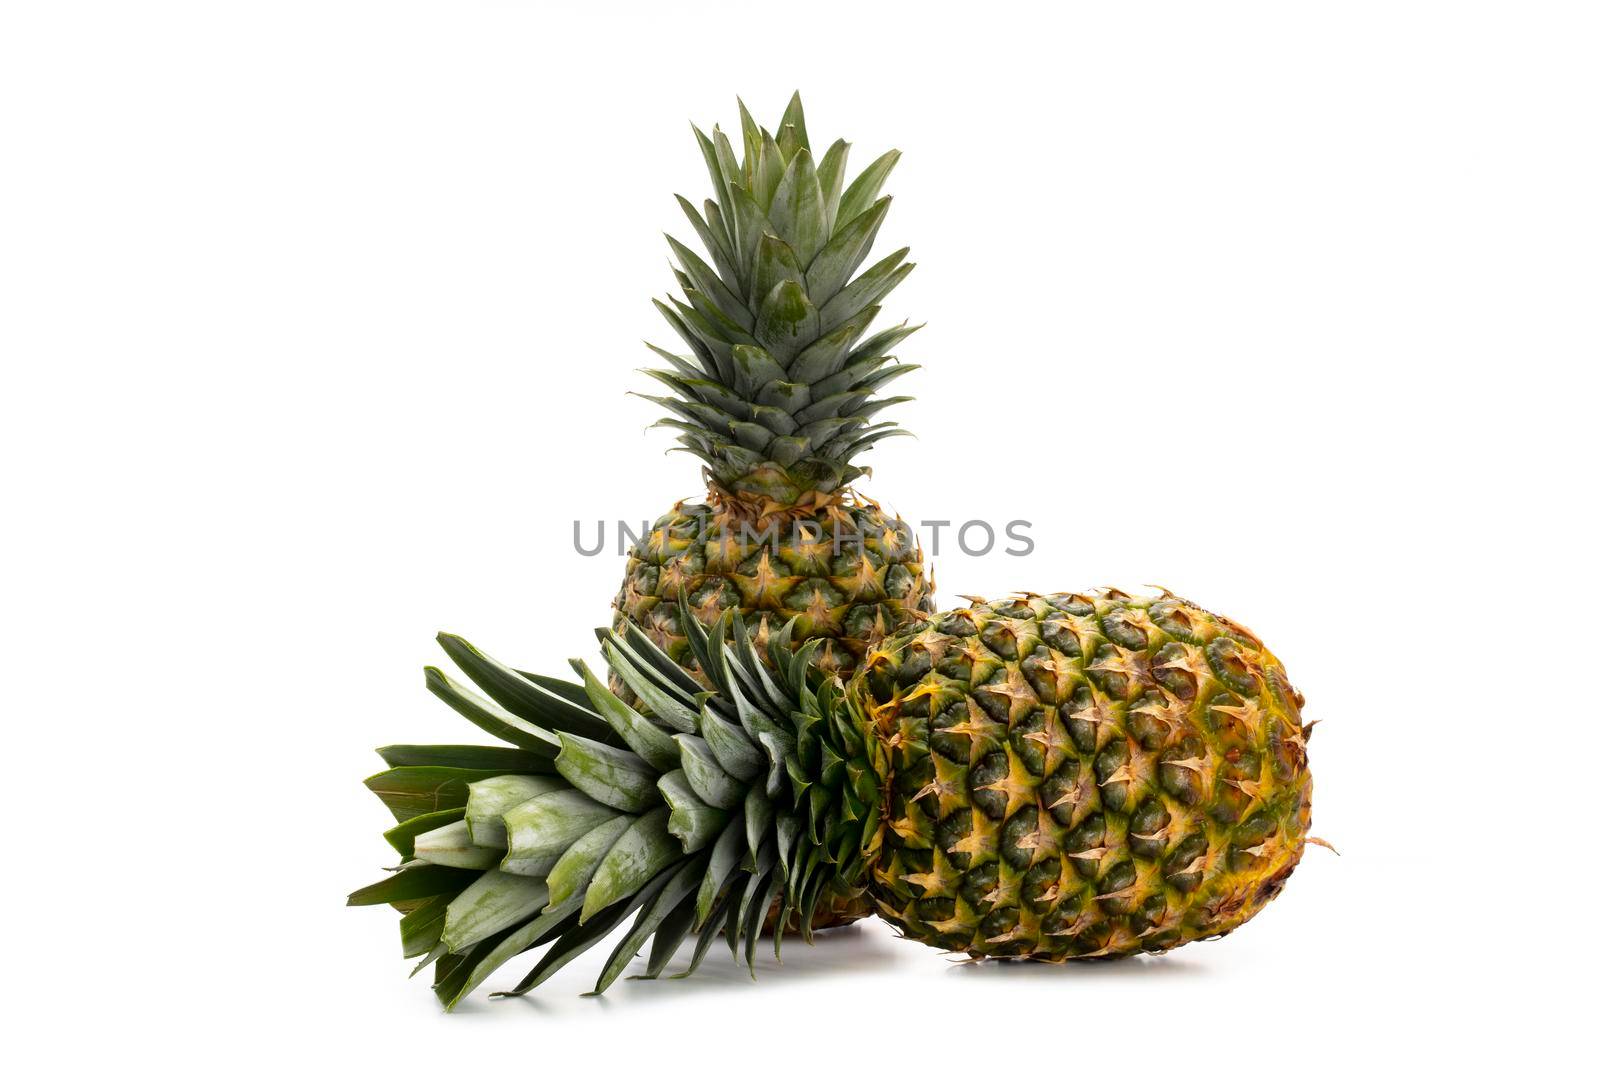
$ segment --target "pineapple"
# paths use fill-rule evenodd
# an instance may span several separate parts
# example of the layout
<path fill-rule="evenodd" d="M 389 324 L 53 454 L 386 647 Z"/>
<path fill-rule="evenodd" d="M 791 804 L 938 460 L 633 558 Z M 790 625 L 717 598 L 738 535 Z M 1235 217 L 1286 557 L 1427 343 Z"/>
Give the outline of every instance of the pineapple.
<path fill-rule="evenodd" d="M 1309 826 L 1311 785 L 1298 695 L 1279 662 L 1248 630 L 1176 597 L 1135 598 L 1110 589 L 1097 595 L 1022 596 L 953 610 L 875 650 L 851 687 L 856 706 L 873 722 L 888 754 L 885 832 L 871 869 L 876 908 L 893 925 L 915 940 L 980 957 L 1103 958 L 1155 951 L 1230 932 L 1275 897 L 1303 854 Z"/>
<path fill-rule="evenodd" d="M 507 669 L 457 638 L 440 637 L 447 652 L 490 701 L 429 670 L 429 687 L 451 707 L 513 747 L 399 746 L 379 750 L 392 767 L 368 781 L 401 822 L 386 835 L 403 860 L 395 875 L 352 895 L 351 904 L 391 903 L 400 909 L 404 953 L 436 964 L 435 992 L 451 1008 L 516 953 L 551 946 L 510 994 L 525 994 L 632 916 L 634 922 L 602 968 L 594 991 L 603 992 L 650 941 L 644 977 L 656 977 L 692 937 L 691 973 L 719 935 L 750 964 L 769 908 L 777 908 L 775 952 L 790 921 L 808 939 L 824 900 L 868 896 L 889 923 L 914 940 L 975 957 L 1117 958 L 1229 933 L 1277 895 L 1309 842 L 1310 786 L 1299 698 L 1278 661 L 1246 630 L 1173 595 L 1137 599 L 1111 589 L 1096 595 L 1021 596 L 942 613 L 874 648 L 849 684 L 815 666 L 820 640 L 791 651 L 795 620 L 774 635 L 764 660 L 740 615 L 730 608 L 708 632 L 685 604 L 679 620 L 697 675 L 634 630 L 601 634 L 604 659 L 637 697 L 637 707 L 618 698 L 578 661 L 581 685 Z"/>
<path fill-rule="evenodd" d="M 846 676 L 869 647 L 932 606 L 932 580 L 909 526 L 850 488 L 868 470 L 858 460 L 876 441 L 905 432 L 876 416 L 909 397 L 878 397 L 878 391 L 913 368 L 889 354 L 914 328 L 903 324 L 868 335 L 881 300 L 913 270 L 902 247 L 861 272 L 890 203 L 877 194 L 900 154 L 887 151 L 845 186 L 847 142 L 835 141 L 818 160 L 812 155 L 799 94 L 792 98 L 775 134 L 757 126 L 741 101 L 742 161 L 721 129 L 696 133 L 715 194 L 700 208 L 677 198 L 710 261 L 669 237 L 684 298 L 655 303 L 689 352 L 682 356 L 651 346 L 666 366 L 645 371 L 670 392 L 650 398 L 670 412 L 656 424 L 678 431 L 680 447 L 703 461 L 707 501 L 676 504 L 632 547 L 614 607 L 614 628 L 642 632 L 681 665 L 690 662 L 688 642 L 676 619 L 680 594 L 706 623 L 730 607 L 739 611 L 761 649 L 771 634 L 789 625 L 794 641 L 821 640 L 816 665 Z M 624 698 L 633 698 L 615 671 L 610 682 Z"/>

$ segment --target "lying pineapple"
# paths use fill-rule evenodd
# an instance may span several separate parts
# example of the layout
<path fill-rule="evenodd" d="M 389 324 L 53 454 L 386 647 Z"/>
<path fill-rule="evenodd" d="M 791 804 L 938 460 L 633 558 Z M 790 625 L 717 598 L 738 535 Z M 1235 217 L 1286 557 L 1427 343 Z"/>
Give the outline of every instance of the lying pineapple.
<path fill-rule="evenodd" d="M 640 710 L 618 699 L 579 663 L 583 686 L 506 669 L 454 637 L 440 640 L 493 704 L 429 671 L 429 686 L 453 708 L 516 748 L 405 747 L 380 750 L 393 768 L 368 781 L 402 822 L 387 835 L 404 862 L 396 875 L 352 895 L 351 904 L 395 903 L 406 954 L 436 962 L 436 993 L 451 1007 L 516 953 L 553 943 L 512 994 L 524 994 L 632 916 L 631 928 L 603 967 L 595 992 L 605 990 L 652 937 L 646 976 L 659 976 L 679 946 L 696 937 L 690 972 L 719 935 L 751 962 L 764 917 L 774 904 L 807 935 L 824 896 L 868 893 L 883 917 L 911 938 L 978 957 L 1103 958 L 1164 949 L 1236 929 L 1278 893 L 1307 843 L 1311 791 L 1299 701 L 1280 664 L 1249 632 L 1176 596 L 1138 599 L 1111 590 L 1098 595 L 1026 596 L 948 611 L 874 649 L 849 686 L 814 667 L 815 642 L 790 653 L 789 631 L 769 645 L 769 668 L 737 614 L 730 611 L 708 632 L 686 611 L 682 633 L 711 691 L 636 631 L 602 634 L 603 655 L 639 698 Z"/>
<path fill-rule="evenodd" d="M 656 424 L 678 430 L 681 448 L 705 462 L 707 501 L 674 505 L 630 551 L 612 624 L 641 631 L 680 664 L 688 663 L 689 647 L 675 615 L 680 594 L 707 623 L 728 608 L 738 609 L 759 644 L 789 623 L 795 641 L 822 640 L 816 664 L 846 675 L 867 648 L 932 606 L 932 584 L 910 527 L 849 488 L 867 470 L 858 460 L 876 441 L 905 432 L 874 418 L 908 396 L 877 397 L 879 390 L 915 367 L 897 362 L 890 351 L 916 328 L 902 325 L 867 336 L 882 299 L 913 269 L 902 247 L 861 272 L 891 201 L 877 194 L 900 154 L 890 150 L 845 186 L 847 143 L 839 139 L 814 159 L 798 94 L 794 95 L 775 135 L 757 126 L 741 103 L 743 160 L 719 128 L 709 137 L 695 129 L 715 193 L 702 210 L 678 198 L 710 261 L 669 237 L 685 298 L 655 303 L 689 351 L 679 356 L 651 346 L 667 366 L 646 371 L 672 394 L 650 398 L 671 412 Z M 613 672 L 613 688 L 629 696 Z"/>
<path fill-rule="evenodd" d="M 1143 600 L 1110 590 L 1098 595 L 1025 596 L 951 611 L 876 651 L 850 690 L 854 706 L 872 722 L 887 754 L 886 833 L 872 864 L 876 907 L 890 923 L 918 941 L 979 956 L 1029 956 L 1059 961 L 1161 950 L 1233 930 L 1275 897 L 1303 854 L 1310 817 L 1310 786 L 1299 697 L 1278 660 L 1247 630 L 1172 595 Z"/>

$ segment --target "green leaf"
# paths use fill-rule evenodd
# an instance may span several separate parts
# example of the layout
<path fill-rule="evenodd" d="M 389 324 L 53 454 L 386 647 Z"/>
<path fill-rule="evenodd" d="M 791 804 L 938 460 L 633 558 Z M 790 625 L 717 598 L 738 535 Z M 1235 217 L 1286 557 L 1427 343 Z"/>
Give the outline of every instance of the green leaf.
<path fill-rule="evenodd" d="M 466 813 L 464 806 L 420 815 L 399 824 L 384 833 L 385 838 L 401 856 L 402 861 L 408 861 L 414 858 L 414 841 L 417 835 L 460 820 Z"/>
<path fill-rule="evenodd" d="M 764 212 L 770 208 L 785 169 L 785 162 L 777 145 L 768 131 L 760 130 L 761 140 L 757 155 L 756 165 L 751 184 L 751 192 Z"/>
<path fill-rule="evenodd" d="M 765 427 L 757 423 L 736 422 L 729 425 L 734 438 L 741 446 L 756 450 L 764 450 L 776 435 Z"/>
<path fill-rule="evenodd" d="M 769 796 L 776 795 L 780 788 L 783 777 L 783 770 L 786 759 L 794 752 L 795 746 L 793 738 L 783 733 L 763 731 L 758 736 L 758 740 L 769 756 L 769 770 L 766 787 Z"/>
<path fill-rule="evenodd" d="M 658 774 L 642 759 L 631 752 L 561 732 L 562 749 L 556 761 L 557 770 L 565 779 L 597 801 L 625 812 L 641 812 L 660 803 L 655 784 Z"/>
<path fill-rule="evenodd" d="M 817 168 L 819 184 L 822 191 L 826 229 L 830 235 L 835 230 L 844 181 L 845 170 L 850 146 L 841 139 L 835 141 L 829 148 Z"/>
<path fill-rule="evenodd" d="M 787 136 L 797 148 L 809 150 L 809 141 L 799 92 L 797 90 L 792 96 L 780 121 L 779 141 L 781 146 Z M 793 155 L 793 150 L 785 148 L 785 151 Z"/>
<path fill-rule="evenodd" d="M 850 185 L 842 197 L 837 216 L 837 225 L 845 225 L 855 218 L 877 199 L 879 191 L 888 175 L 900 158 L 901 153 L 896 150 L 890 150 L 870 164 Z"/>
<path fill-rule="evenodd" d="M 551 908 L 569 901 L 575 910 L 599 865 L 619 837 L 626 831 L 633 821 L 631 816 L 620 815 L 596 827 L 573 844 L 551 870 L 546 880 L 551 892 Z"/>
<path fill-rule="evenodd" d="M 719 685 L 723 668 L 717 658 L 713 655 L 711 641 L 705 628 L 690 608 L 686 588 L 680 586 L 677 614 L 693 660 L 707 676 L 714 687 Z M 702 701 L 709 698 L 711 694 L 702 692 L 697 698 Z"/>
<path fill-rule="evenodd" d="M 458 1002 L 466 982 L 482 960 L 494 954 L 498 945 L 510 937 L 515 931 L 508 929 L 487 937 L 460 954 L 446 954 L 436 964 L 433 990 L 438 1000 L 448 1008 Z"/>
<path fill-rule="evenodd" d="M 603 652 L 612 669 L 650 712 L 675 731 L 682 732 L 695 730 L 697 722 L 693 710 L 692 698 L 678 690 L 672 681 L 657 673 L 651 664 L 642 660 L 630 645 L 621 644 L 612 636 L 608 636 L 603 643 Z"/>
<path fill-rule="evenodd" d="M 723 830 L 730 818 L 730 811 L 706 804 L 691 788 L 683 771 L 678 768 L 659 779 L 658 785 L 672 812 L 667 825 L 668 831 L 678 838 L 685 853 L 695 852 L 705 847 Z"/>
<path fill-rule="evenodd" d="M 451 1010 L 467 995 L 479 986 L 496 970 L 514 956 L 540 943 L 545 938 L 567 932 L 560 927 L 569 922 L 575 927 L 578 900 L 574 899 L 566 905 L 548 907 L 534 919 L 506 937 L 473 962 L 469 970 L 444 1000 L 446 1010 Z"/>
<path fill-rule="evenodd" d="M 581 660 L 573 660 L 573 666 L 580 672 L 591 704 L 604 716 L 614 731 L 621 736 L 629 749 L 658 771 L 666 771 L 677 767 L 680 759 L 678 750 L 670 734 L 655 725 L 612 693 Z"/>
<path fill-rule="evenodd" d="M 692 282 L 694 289 L 711 301 L 715 308 L 743 330 L 749 330 L 753 323 L 753 318 L 744 303 L 698 255 L 668 234 L 667 241 L 679 263 Z"/>
<path fill-rule="evenodd" d="M 698 920 L 702 923 L 701 932 L 690 962 L 684 970 L 673 975 L 675 979 L 685 978 L 694 973 L 702 962 L 712 940 L 723 928 L 726 916 L 733 902 L 733 892 L 731 888 L 728 893 L 721 895 L 703 916 Z"/>
<path fill-rule="evenodd" d="M 900 325 L 883 330 L 873 335 L 856 348 L 852 354 L 850 362 L 853 366 L 857 361 L 867 361 L 872 360 L 889 352 L 903 340 L 921 329 L 921 325 L 912 326 L 902 321 Z M 878 263 L 858 280 L 865 279 L 887 265 L 891 268 L 896 265 L 908 250 L 902 249 Z"/>
<path fill-rule="evenodd" d="M 418 816 L 450 808 L 464 807 L 468 798 L 468 787 L 471 782 L 494 776 L 496 772 L 492 770 L 455 767 L 421 767 L 401 766 L 371 776 L 363 782 L 390 810 L 397 822 L 404 822 Z"/>
<path fill-rule="evenodd" d="M 789 280 L 803 286 L 805 279 L 804 269 L 793 248 L 781 238 L 771 233 L 763 233 L 757 244 L 751 288 L 752 293 L 769 293 L 780 281 Z"/>
<path fill-rule="evenodd" d="M 536 724 L 520 717 L 462 687 L 436 667 L 424 667 L 426 688 L 473 724 L 496 737 L 538 755 L 553 759 L 557 747 L 551 734 Z"/>
<path fill-rule="evenodd" d="M 687 896 L 660 924 L 652 941 L 649 959 L 644 974 L 635 977 L 653 979 L 659 977 L 675 953 L 693 930 L 695 922 L 695 899 Z"/>
<path fill-rule="evenodd" d="M 750 877 L 746 882 L 735 920 L 730 925 L 727 931 L 729 948 L 737 954 L 737 942 L 741 934 L 745 934 L 753 924 L 758 932 L 765 919 L 765 907 L 759 913 L 752 908 L 759 896 L 772 880 L 770 874 L 773 864 L 773 849 L 769 843 L 757 857 Z"/>
<path fill-rule="evenodd" d="M 671 871 L 663 871 L 654 882 L 635 894 L 625 898 L 563 934 L 529 974 L 513 989 L 501 995 L 522 995 L 536 987 L 566 964 L 605 938 L 612 930 L 637 909 L 650 903 L 671 875 Z"/>
<path fill-rule="evenodd" d="M 742 278 L 730 255 L 730 249 L 726 249 L 692 203 L 682 196 L 677 196 L 677 201 L 711 257 L 719 277 L 730 292 L 738 293 L 742 287 Z"/>
<path fill-rule="evenodd" d="M 679 280 L 684 286 L 684 294 L 689 303 L 689 307 L 675 301 L 680 313 L 691 327 L 709 338 L 714 337 L 719 338 L 727 344 L 754 343 L 754 339 L 749 330 L 727 314 L 694 285 L 687 275 L 682 275 Z M 748 310 L 741 318 L 748 318 Z"/>
<path fill-rule="evenodd" d="M 836 327 L 798 354 L 790 364 L 789 373 L 794 380 L 807 383 L 819 382 L 836 373 L 844 364 L 850 353 L 850 347 L 870 325 L 878 311 L 878 307 L 869 307 L 850 320 Z"/>
<path fill-rule="evenodd" d="M 562 678 L 545 676 L 517 668 L 516 673 L 525 679 L 565 700 L 585 708 L 588 708 L 586 692 L 583 686 Z"/>
<path fill-rule="evenodd" d="M 472 871 L 423 864 L 407 868 L 385 879 L 351 893 L 347 900 L 347 906 L 362 906 L 420 900 L 436 895 L 457 890 L 474 880 L 476 876 Z"/>
<path fill-rule="evenodd" d="M 586 893 L 580 921 L 585 922 L 608 906 L 638 891 L 653 877 L 674 861 L 683 858 L 683 851 L 678 842 L 666 829 L 669 816 L 668 809 L 663 806 L 642 815 L 618 838 L 597 869 Z"/>
<path fill-rule="evenodd" d="M 614 734 L 600 717 L 591 710 L 542 687 L 520 673 L 486 656 L 460 637 L 441 633 L 437 640 L 458 667 L 491 698 L 512 714 L 548 730 L 563 731 L 604 742 L 614 740 Z"/>
<path fill-rule="evenodd" d="M 733 365 L 735 373 L 735 387 L 740 394 L 751 398 L 766 383 L 780 379 L 784 373 L 782 364 L 760 347 L 743 345 L 737 345 L 732 348 Z"/>
<path fill-rule="evenodd" d="M 892 259 L 896 260 L 902 254 L 898 252 L 864 273 L 841 291 L 826 304 L 822 316 L 823 329 L 830 329 L 880 301 L 913 271 L 915 264 L 906 263 L 893 268 L 882 274 L 878 273 L 879 268 Z"/>
<path fill-rule="evenodd" d="M 491 869 L 462 891 L 448 906 L 442 941 L 452 953 L 459 953 L 487 937 L 517 924 L 538 912 L 548 902 L 549 893 L 544 879 L 519 876 Z"/>
<path fill-rule="evenodd" d="M 744 791 L 742 783 L 727 772 L 716 759 L 706 739 L 681 733 L 676 739 L 682 754 L 682 768 L 691 787 L 707 804 L 722 808 L 731 808 L 738 803 Z"/>
<path fill-rule="evenodd" d="M 721 833 L 712 849 L 707 869 L 698 892 L 696 910 L 697 922 L 705 922 L 712 911 L 714 903 L 738 867 L 740 858 L 746 851 L 746 846 L 742 812 L 735 812 L 729 824 Z"/>
<path fill-rule="evenodd" d="M 732 698 L 741 727 L 747 737 L 759 736 L 760 732 L 782 730 L 781 726 L 756 705 L 758 701 L 767 706 L 767 696 L 760 683 L 753 678 L 747 666 L 737 657 L 727 659 L 728 677 L 724 690 Z M 742 621 L 735 617 L 735 627 L 742 631 Z M 813 426 L 810 431 L 815 434 L 817 427 Z"/>
<path fill-rule="evenodd" d="M 743 186 L 732 187 L 730 195 L 732 206 L 730 214 L 734 217 L 737 231 L 737 250 L 739 266 L 745 277 L 749 278 L 754 268 L 756 251 L 759 240 L 766 231 L 767 224 L 765 215 L 750 191 Z"/>
<path fill-rule="evenodd" d="M 660 892 L 640 914 L 639 918 L 608 959 L 592 992 L 596 995 L 601 994 L 612 984 L 650 936 L 659 928 L 678 905 L 688 897 L 701 875 L 705 863 L 702 857 L 698 862 L 694 861 L 679 864 Z"/>
<path fill-rule="evenodd" d="M 723 381 L 731 380 L 731 374 L 726 361 L 726 344 L 719 342 L 714 343 L 686 321 L 675 307 L 671 307 L 659 300 L 653 300 L 652 303 L 689 347 L 696 357 L 712 376 Z"/>
<path fill-rule="evenodd" d="M 509 873 L 525 876 L 548 875 L 569 848 L 591 831 L 616 817 L 618 812 L 575 789 L 565 789 L 538 795 L 507 811 L 502 816 L 508 840 L 508 849 L 500 868 Z"/>
<path fill-rule="evenodd" d="M 825 306 L 843 288 L 868 254 L 890 206 L 892 197 L 885 197 L 840 227 L 807 268 L 806 287 L 817 306 Z"/>
<path fill-rule="evenodd" d="M 726 210 L 728 204 L 728 175 L 725 175 L 720 164 L 714 143 L 699 128 L 690 124 L 700 149 L 713 185 L 714 192 Z"/>
<path fill-rule="evenodd" d="M 786 280 L 779 283 L 765 295 L 754 325 L 754 337 L 764 347 L 778 356 L 784 356 L 797 351 L 816 340 L 820 333 L 820 316 L 801 285 L 791 280 Z"/>
<path fill-rule="evenodd" d="M 731 216 L 715 201 L 708 199 L 703 201 L 704 217 L 708 228 L 724 260 L 732 266 L 737 283 L 729 283 L 736 293 L 741 290 L 744 277 L 742 267 L 737 258 L 738 247 L 732 228 Z"/>
<path fill-rule="evenodd" d="M 790 435 L 776 438 L 767 446 L 766 453 L 775 463 L 786 468 L 792 468 L 811 451 L 811 440 L 807 437 L 798 437 Z"/>
<path fill-rule="evenodd" d="M 916 364 L 894 364 L 882 367 L 894 357 L 878 357 L 879 369 L 867 368 L 868 373 L 858 376 L 860 368 L 850 365 L 837 374 L 813 387 L 815 393 L 823 394 L 835 391 L 838 385 L 854 380 L 854 394 L 865 397 L 899 376 L 922 368 Z M 801 414 L 809 417 L 812 413 L 806 412 Z"/>
<path fill-rule="evenodd" d="M 504 849 L 507 845 L 507 835 L 502 815 L 530 799 L 545 793 L 566 788 L 566 783 L 558 777 L 534 777 L 514 775 L 504 775 L 470 784 L 465 817 L 474 842 L 480 846 Z"/>
<path fill-rule="evenodd" d="M 769 220 L 778 233 L 793 250 L 802 266 L 809 264 L 827 241 L 827 224 L 819 179 L 809 152 L 801 149 L 791 160 L 774 196 L 769 213 Z"/>
<path fill-rule="evenodd" d="M 875 432 L 858 437 L 852 436 L 846 441 L 841 435 L 841 442 L 828 445 L 820 451 L 823 456 L 831 457 L 854 456 L 868 449 L 879 441 L 894 437 L 911 436 L 910 432 L 903 429 L 893 429 L 894 423 L 884 423 L 875 428 Z"/>
<path fill-rule="evenodd" d="M 795 856 L 796 844 L 802 841 L 800 820 L 792 813 L 780 812 L 776 817 L 777 861 L 785 881 L 789 879 L 791 858 Z"/>
<path fill-rule="evenodd" d="M 636 627 L 629 627 L 621 636 L 635 662 L 654 668 L 655 674 L 651 677 L 659 677 L 672 687 L 669 691 L 677 698 L 693 703 L 695 695 L 704 689 L 704 682 L 675 661 Z"/>
<path fill-rule="evenodd" d="M 779 380 L 766 383 L 758 392 L 756 399 L 759 405 L 763 405 L 762 411 L 774 407 L 778 412 L 770 417 L 776 418 L 780 414 L 791 430 L 796 426 L 793 413 L 799 411 L 810 403 L 810 387 L 803 383 Z"/>
<path fill-rule="evenodd" d="M 788 701 L 785 695 L 772 679 L 761 659 L 754 642 L 741 616 L 735 613 L 731 615 L 735 651 L 740 678 L 765 712 L 775 717 L 775 724 L 786 718 Z M 749 726 L 746 722 L 746 730 L 754 733 Z"/>
<path fill-rule="evenodd" d="M 739 112 L 742 143 L 744 154 L 744 165 L 741 172 L 747 184 L 754 178 L 756 162 L 758 158 L 762 141 L 762 131 L 742 100 L 736 98 Z"/>
<path fill-rule="evenodd" d="M 417 835 L 414 842 L 414 851 L 416 858 L 436 865 L 475 870 L 487 870 L 498 866 L 503 852 L 497 848 L 485 848 L 474 843 L 466 822 L 462 819 Z"/>
<path fill-rule="evenodd" d="M 678 373 L 664 371 L 654 368 L 642 368 L 640 372 L 668 386 L 686 403 L 712 406 L 723 416 L 748 417 L 748 404 L 734 392 L 719 382 L 703 377 L 684 361 L 651 345 L 646 345 L 673 363 Z M 665 406 L 665 398 L 645 397 Z"/>
<path fill-rule="evenodd" d="M 488 770 L 505 773 L 535 774 L 552 772 L 555 747 L 552 743 L 548 759 L 526 749 L 468 745 L 393 745 L 376 749 L 377 753 L 390 767 L 411 766 L 445 766 Z"/>
<path fill-rule="evenodd" d="M 440 942 L 448 905 L 452 898 L 452 894 L 441 894 L 428 899 L 416 908 L 402 916 L 399 923 L 402 942 L 403 958 L 409 959 L 430 953 Z"/>
<path fill-rule="evenodd" d="M 741 782 L 753 781 L 766 769 L 760 752 L 740 729 L 727 721 L 709 707 L 702 710 L 700 717 L 700 732 L 720 768 Z"/>
<path fill-rule="evenodd" d="M 751 975 L 755 977 L 754 957 L 756 943 L 773 900 L 782 887 L 777 877 L 768 877 L 760 882 L 761 888 L 754 907 L 751 911 L 745 929 L 745 959 Z"/>
<path fill-rule="evenodd" d="M 745 793 L 744 806 L 746 841 L 750 852 L 758 853 L 766 842 L 766 838 L 773 820 L 773 805 L 765 791 L 760 788 L 752 788 Z"/>

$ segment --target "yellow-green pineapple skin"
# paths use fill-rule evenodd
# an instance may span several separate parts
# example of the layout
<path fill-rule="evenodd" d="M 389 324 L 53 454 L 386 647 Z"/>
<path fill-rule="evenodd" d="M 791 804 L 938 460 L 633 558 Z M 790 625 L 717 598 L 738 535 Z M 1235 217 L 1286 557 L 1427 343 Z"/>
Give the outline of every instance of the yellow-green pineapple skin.
<path fill-rule="evenodd" d="M 1141 599 L 1110 590 L 1095 594 L 1025 595 L 948 611 L 874 649 L 851 684 L 852 695 L 874 722 L 890 753 L 883 840 L 870 891 L 885 919 L 915 940 L 979 957 L 1108 958 L 1163 949 L 1231 932 L 1274 898 L 1302 855 L 1309 829 L 1311 785 L 1298 697 L 1279 662 L 1252 634 L 1224 618 L 1170 595 Z"/>
<path fill-rule="evenodd" d="M 690 649 L 675 617 L 681 590 L 694 612 L 709 627 L 726 608 L 737 608 L 763 650 L 767 638 L 794 620 L 794 646 L 819 638 L 823 643 L 813 662 L 828 672 L 847 678 L 870 648 L 933 611 L 933 585 L 909 524 L 872 504 L 861 502 L 826 510 L 810 518 L 775 517 L 766 527 L 707 504 L 680 503 L 662 517 L 629 553 L 623 583 L 614 602 L 614 628 L 636 627 L 681 664 L 691 665 Z"/>

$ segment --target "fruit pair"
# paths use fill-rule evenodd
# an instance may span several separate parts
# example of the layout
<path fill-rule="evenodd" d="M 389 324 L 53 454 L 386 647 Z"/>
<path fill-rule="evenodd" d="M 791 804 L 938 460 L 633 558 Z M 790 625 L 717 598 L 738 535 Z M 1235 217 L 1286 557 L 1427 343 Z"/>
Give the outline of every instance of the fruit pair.
<path fill-rule="evenodd" d="M 802 934 L 875 911 L 913 939 L 978 956 L 1107 957 L 1162 949 L 1235 929 L 1276 894 L 1307 842 L 1310 787 L 1298 701 L 1279 664 L 1247 631 L 1174 596 L 1028 595 L 933 615 L 932 580 L 908 526 L 850 488 L 872 443 L 902 431 L 877 416 L 909 398 L 876 394 L 908 370 L 891 352 L 913 329 L 903 325 L 867 335 L 881 299 L 911 271 L 902 248 L 862 270 L 890 203 L 877 195 L 899 153 L 886 152 L 845 185 L 846 143 L 813 160 L 798 95 L 773 136 L 741 109 L 742 159 L 722 131 L 697 135 L 715 190 L 701 211 L 679 198 L 710 262 L 671 238 L 684 298 L 656 304 L 689 350 L 652 371 L 682 448 L 704 461 L 707 502 L 675 505 L 633 549 L 602 647 L 610 685 L 577 661 L 578 683 L 509 669 L 455 637 L 440 636 L 446 652 L 486 698 L 429 669 L 428 688 L 506 746 L 394 746 L 379 751 L 391 768 L 368 781 L 398 820 L 386 836 L 402 857 L 394 876 L 351 895 L 351 904 L 395 904 L 406 955 L 435 965 L 437 995 L 451 1007 L 515 954 L 551 946 L 513 992 L 522 994 L 632 918 L 595 987 L 603 991 L 649 940 L 651 977 L 692 937 L 691 972 L 718 935 L 751 960 L 762 930 Z"/>
<path fill-rule="evenodd" d="M 517 953 L 551 945 L 511 994 L 526 993 L 631 917 L 633 925 L 603 966 L 595 991 L 603 991 L 652 938 L 645 974 L 654 978 L 692 937 L 691 972 L 719 935 L 750 962 L 770 904 L 805 935 L 824 896 L 868 896 L 884 919 L 915 940 L 979 957 L 1103 958 L 1164 949 L 1236 929 L 1278 893 L 1306 845 L 1311 796 L 1299 699 L 1278 661 L 1247 631 L 1178 597 L 1133 598 L 1113 590 L 1094 595 L 1021 596 L 941 613 L 877 645 L 848 684 L 816 665 L 820 641 L 791 652 L 792 623 L 768 641 L 766 661 L 735 611 L 706 630 L 687 609 L 678 616 L 694 674 L 635 631 L 601 633 L 602 656 L 636 696 L 638 707 L 620 699 L 578 660 L 579 684 L 508 669 L 453 636 L 440 644 L 489 701 L 429 669 L 428 687 L 468 719 L 514 747 L 402 746 L 379 750 L 392 768 L 367 782 L 401 821 L 387 836 L 402 857 L 397 874 L 352 895 L 350 903 L 399 906 L 405 953 L 436 964 L 435 991 L 449 1008 Z"/>

